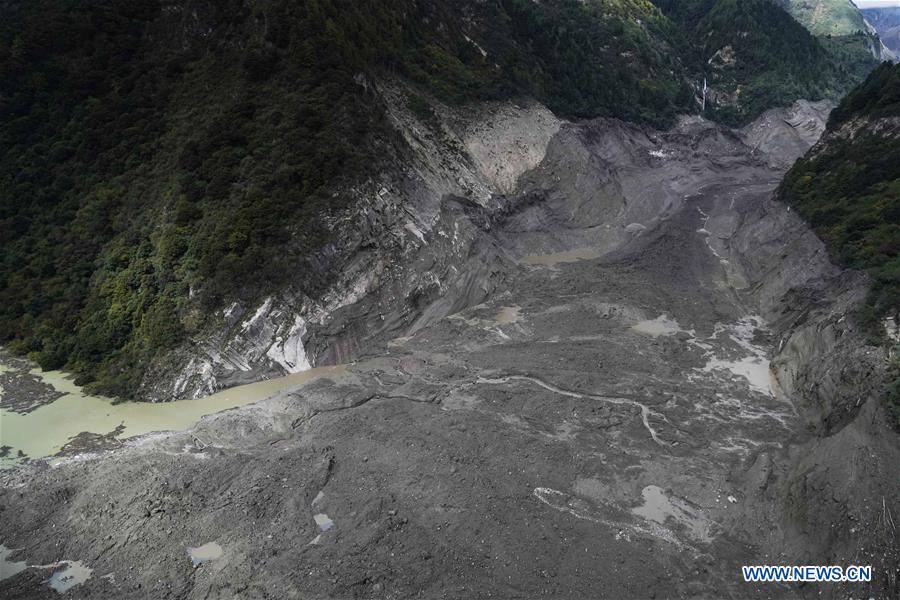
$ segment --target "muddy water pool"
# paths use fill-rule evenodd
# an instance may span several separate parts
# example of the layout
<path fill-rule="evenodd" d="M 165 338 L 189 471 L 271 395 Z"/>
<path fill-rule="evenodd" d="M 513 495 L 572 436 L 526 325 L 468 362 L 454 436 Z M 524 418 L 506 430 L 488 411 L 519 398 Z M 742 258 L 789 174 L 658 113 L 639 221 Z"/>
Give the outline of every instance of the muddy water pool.
<path fill-rule="evenodd" d="M 322 376 L 341 374 L 342 366 L 311 369 L 282 377 L 227 389 L 204 398 L 161 403 L 131 402 L 114 403 L 110 398 L 87 395 L 64 373 L 57 371 L 44 372 L 34 368 L 28 373 L 42 384 L 52 387 L 62 396 L 27 413 L 16 412 L 5 407 L 4 398 L 21 392 L 16 389 L 0 389 L 0 442 L 4 456 L 0 458 L 0 467 L 9 467 L 28 458 L 41 458 L 55 455 L 79 434 L 91 434 L 115 440 L 121 440 L 158 431 L 177 431 L 190 428 L 204 416 L 257 402 L 287 388 L 302 384 Z M 14 365 L 5 365 L 8 371 Z"/>

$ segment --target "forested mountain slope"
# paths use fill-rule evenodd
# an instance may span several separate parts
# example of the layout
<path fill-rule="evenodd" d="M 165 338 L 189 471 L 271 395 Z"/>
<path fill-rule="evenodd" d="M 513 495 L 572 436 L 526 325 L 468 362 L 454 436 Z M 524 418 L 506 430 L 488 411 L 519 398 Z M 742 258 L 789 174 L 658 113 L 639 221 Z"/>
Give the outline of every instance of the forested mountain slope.
<path fill-rule="evenodd" d="M 615 11 L 568 1 L 545 7 L 515 0 L 501 3 L 264 2 L 7 2 L 0 45 L 0 71 L 3 80 L 0 180 L 4 247 L 0 336 L 16 350 L 31 353 L 46 367 L 67 366 L 112 393 L 125 393 L 134 386 L 135 364 L 181 341 L 201 327 L 205 311 L 235 297 L 249 298 L 293 281 L 315 290 L 315 269 L 302 266 L 306 257 L 330 241 L 327 220 L 352 200 L 346 189 L 384 167 L 399 145 L 376 98 L 367 93 L 366 74 L 399 73 L 451 102 L 532 94 L 570 116 L 612 115 L 664 124 L 691 106 L 684 77 L 665 46 L 670 26 L 645 2 L 615 3 Z M 410 96 L 417 111 L 429 110 L 420 96 Z"/>
<path fill-rule="evenodd" d="M 742 124 L 771 106 L 782 105 L 794 98 L 837 97 L 860 81 L 862 76 L 878 63 L 869 52 L 866 33 L 826 39 L 815 37 L 776 3 L 769 0 L 653 0 L 661 10 L 684 28 L 683 52 L 689 59 L 696 77 L 706 80 L 710 88 L 707 99 L 708 115 L 733 124 Z"/>
<path fill-rule="evenodd" d="M 322 295 L 353 250 L 333 244 L 354 228 L 361 188 L 407 166 L 413 152 L 387 116 L 379 81 L 403 81 L 406 107 L 427 121 L 430 97 L 458 105 L 472 100 L 535 98 L 566 119 L 608 116 L 660 126 L 671 124 L 676 114 L 698 111 L 697 91 L 707 74 L 712 88 L 706 115 L 736 124 L 772 105 L 839 94 L 868 67 L 835 59 L 775 5 L 764 0 L 696 2 L 696 13 L 685 17 L 660 1 L 661 11 L 647 0 L 532 2 L 528 0 L 389 2 L 334 0 L 286 1 L 6 0 L 0 24 L 0 219 L 3 243 L 0 289 L 0 341 L 15 351 L 28 354 L 46 368 L 67 367 L 100 392 L 131 395 L 155 360 L 176 348 L 189 348 L 208 327 L 211 313 L 237 302 L 248 307 L 291 285 L 313 299 Z"/>
<path fill-rule="evenodd" d="M 883 335 L 882 321 L 888 317 L 889 330 L 896 327 L 900 310 L 900 65 L 884 64 L 873 72 L 863 84 L 849 94 L 832 113 L 822 140 L 790 170 L 780 189 L 781 199 L 792 204 L 809 221 L 839 264 L 869 272 L 874 280 L 866 317 L 871 322 L 873 335 Z M 897 419 L 900 424 L 900 378 L 891 391 Z"/>

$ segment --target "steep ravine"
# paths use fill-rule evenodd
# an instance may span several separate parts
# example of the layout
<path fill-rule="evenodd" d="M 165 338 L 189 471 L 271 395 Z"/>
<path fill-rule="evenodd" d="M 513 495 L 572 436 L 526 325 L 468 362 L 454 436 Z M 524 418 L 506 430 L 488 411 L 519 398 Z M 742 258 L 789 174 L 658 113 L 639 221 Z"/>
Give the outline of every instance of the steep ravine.
<path fill-rule="evenodd" d="M 852 310 L 865 294 L 866 278 L 831 266 L 821 244 L 800 219 L 770 198 L 785 169 L 821 132 L 827 107 L 801 102 L 738 133 L 692 117 L 665 133 L 611 120 L 561 123 L 539 105 L 486 105 L 467 120 L 445 108 L 426 125 L 398 106 L 394 115 L 417 155 L 402 179 L 373 186 L 343 279 L 326 302 L 312 308 L 286 296 L 224 315 L 222 332 L 194 355 L 171 358 L 185 367 L 181 392 L 165 378 L 155 387 L 164 398 L 300 365 L 300 344 L 310 363 L 355 362 L 258 403 L 205 418 L 190 431 L 130 440 L 117 450 L 73 458 L 53 467 L 38 461 L 0 473 L 0 543 L 28 566 L 0 583 L 8 598 L 55 597 L 44 581 L 68 560 L 93 571 L 76 589 L 80 597 L 188 598 L 623 597 L 893 598 L 897 596 L 898 437 L 887 428 L 878 395 L 883 358 L 853 327 Z M 871 564 L 876 572 L 871 586 L 743 584 L 740 564 Z M 256 371 L 240 368 L 247 356 L 261 365 Z"/>

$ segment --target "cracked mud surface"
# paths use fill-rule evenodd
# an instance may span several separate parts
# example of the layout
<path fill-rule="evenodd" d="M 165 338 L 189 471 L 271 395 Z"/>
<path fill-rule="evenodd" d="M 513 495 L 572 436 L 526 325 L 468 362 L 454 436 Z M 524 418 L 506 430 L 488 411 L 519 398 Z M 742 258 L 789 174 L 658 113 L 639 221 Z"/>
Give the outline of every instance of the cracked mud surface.
<path fill-rule="evenodd" d="M 346 369 L 280 392 L 266 401 L 205 418 L 191 431 L 127 441 L 120 450 L 51 467 L 36 463 L 1 473 L 2 543 L 18 550 L 7 559 L 35 564 L 0 582 L 4 598 L 56 597 L 45 582 L 59 561 L 82 561 L 93 573 L 76 587 L 78 597 L 191 598 L 581 598 L 810 597 L 819 591 L 779 585 L 749 586 L 738 580 L 739 565 L 778 562 L 777 547 L 765 542 L 781 526 L 770 519 L 777 509 L 771 497 L 748 494 L 747 470 L 762 489 L 778 469 L 774 461 L 809 434 L 789 395 L 782 393 L 768 366 L 782 342 L 766 321 L 731 241 L 734 233 L 758 220 L 780 173 L 742 154 L 747 149 L 728 139 L 711 142 L 716 153 L 692 145 L 701 133 L 679 132 L 666 138 L 667 151 L 682 158 L 638 166 L 621 158 L 616 186 L 659 206 L 636 228 L 636 208 L 615 209 L 618 233 L 604 232 L 609 216 L 583 214 L 588 204 L 566 205 L 565 183 L 553 187 L 554 149 L 524 186 L 541 187 L 546 212 L 524 210 L 501 222 L 492 232 L 515 260 L 506 281 L 488 300 L 376 348 Z M 632 156 L 619 137 L 589 129 L 571 134 L 590 140 L 598 157 Z M 560 207 L 582 216 L 564 227 Z"/>

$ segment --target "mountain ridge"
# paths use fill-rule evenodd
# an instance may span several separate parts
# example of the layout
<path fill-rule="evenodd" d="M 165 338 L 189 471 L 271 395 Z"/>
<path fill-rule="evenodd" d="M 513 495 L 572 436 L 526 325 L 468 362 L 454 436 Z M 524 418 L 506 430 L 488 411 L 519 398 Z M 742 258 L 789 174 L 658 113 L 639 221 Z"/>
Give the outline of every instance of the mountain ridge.
<path fill-rule="evenodd" d="M 864 9 L 863 13 L 866 19 L 878 33 L 885 45 L 896 54 L 900 56 L 900 7 L 887 7 L 883 8 L 872 8 Z"/>
<path fill-rule="evenodd" d="M 352 256 L 344 241 L 381 179 L 398 180 L 415 151 L 390 120 L 379 81 L 401 80 L 401 102 L 428 126 L 434 103 L 537 98 L 560 116 L 575 119 L 607 116 L 662 126 L 698 109 L 702 76 L 712 56 L 723 58 L 710 79 L 709 116 L 740 124 L 771 105 L 789 103 L 798 97 L 837 95 L 836 81 L 848 85 L 858 67 L 837 62 L 783 12 L 764 0 L 707 2 L 701 5 L 702 27 L 683 37 L 682 26 L 645 0 L 536 3 L 526 1 L 365 3 L 341 1 L 177 2 L 98 0 L 91 2 L 6 2 L 7 18 L 0 27 L 0 74 L 9 93 L 0 98 L 0 138 L 7 149 L 0 164 L 5 250 L 1 290 L 0 339 L 17 353 L 28 354 L 46 368 L 66 367 L 99 392 L 128 397 L 163 356 L 192 348 L 230 304 L 260 307 L 265 299 L 294 285 L 310 298 L 323 296 Z M 728 48 L 735 15 L 742 15 L 752 36 Z M 785 49 L 785 38 L 799 36 L 805 52 Z M 720 38 L 700 44 L 701 37 L 716 30 Z"/>

